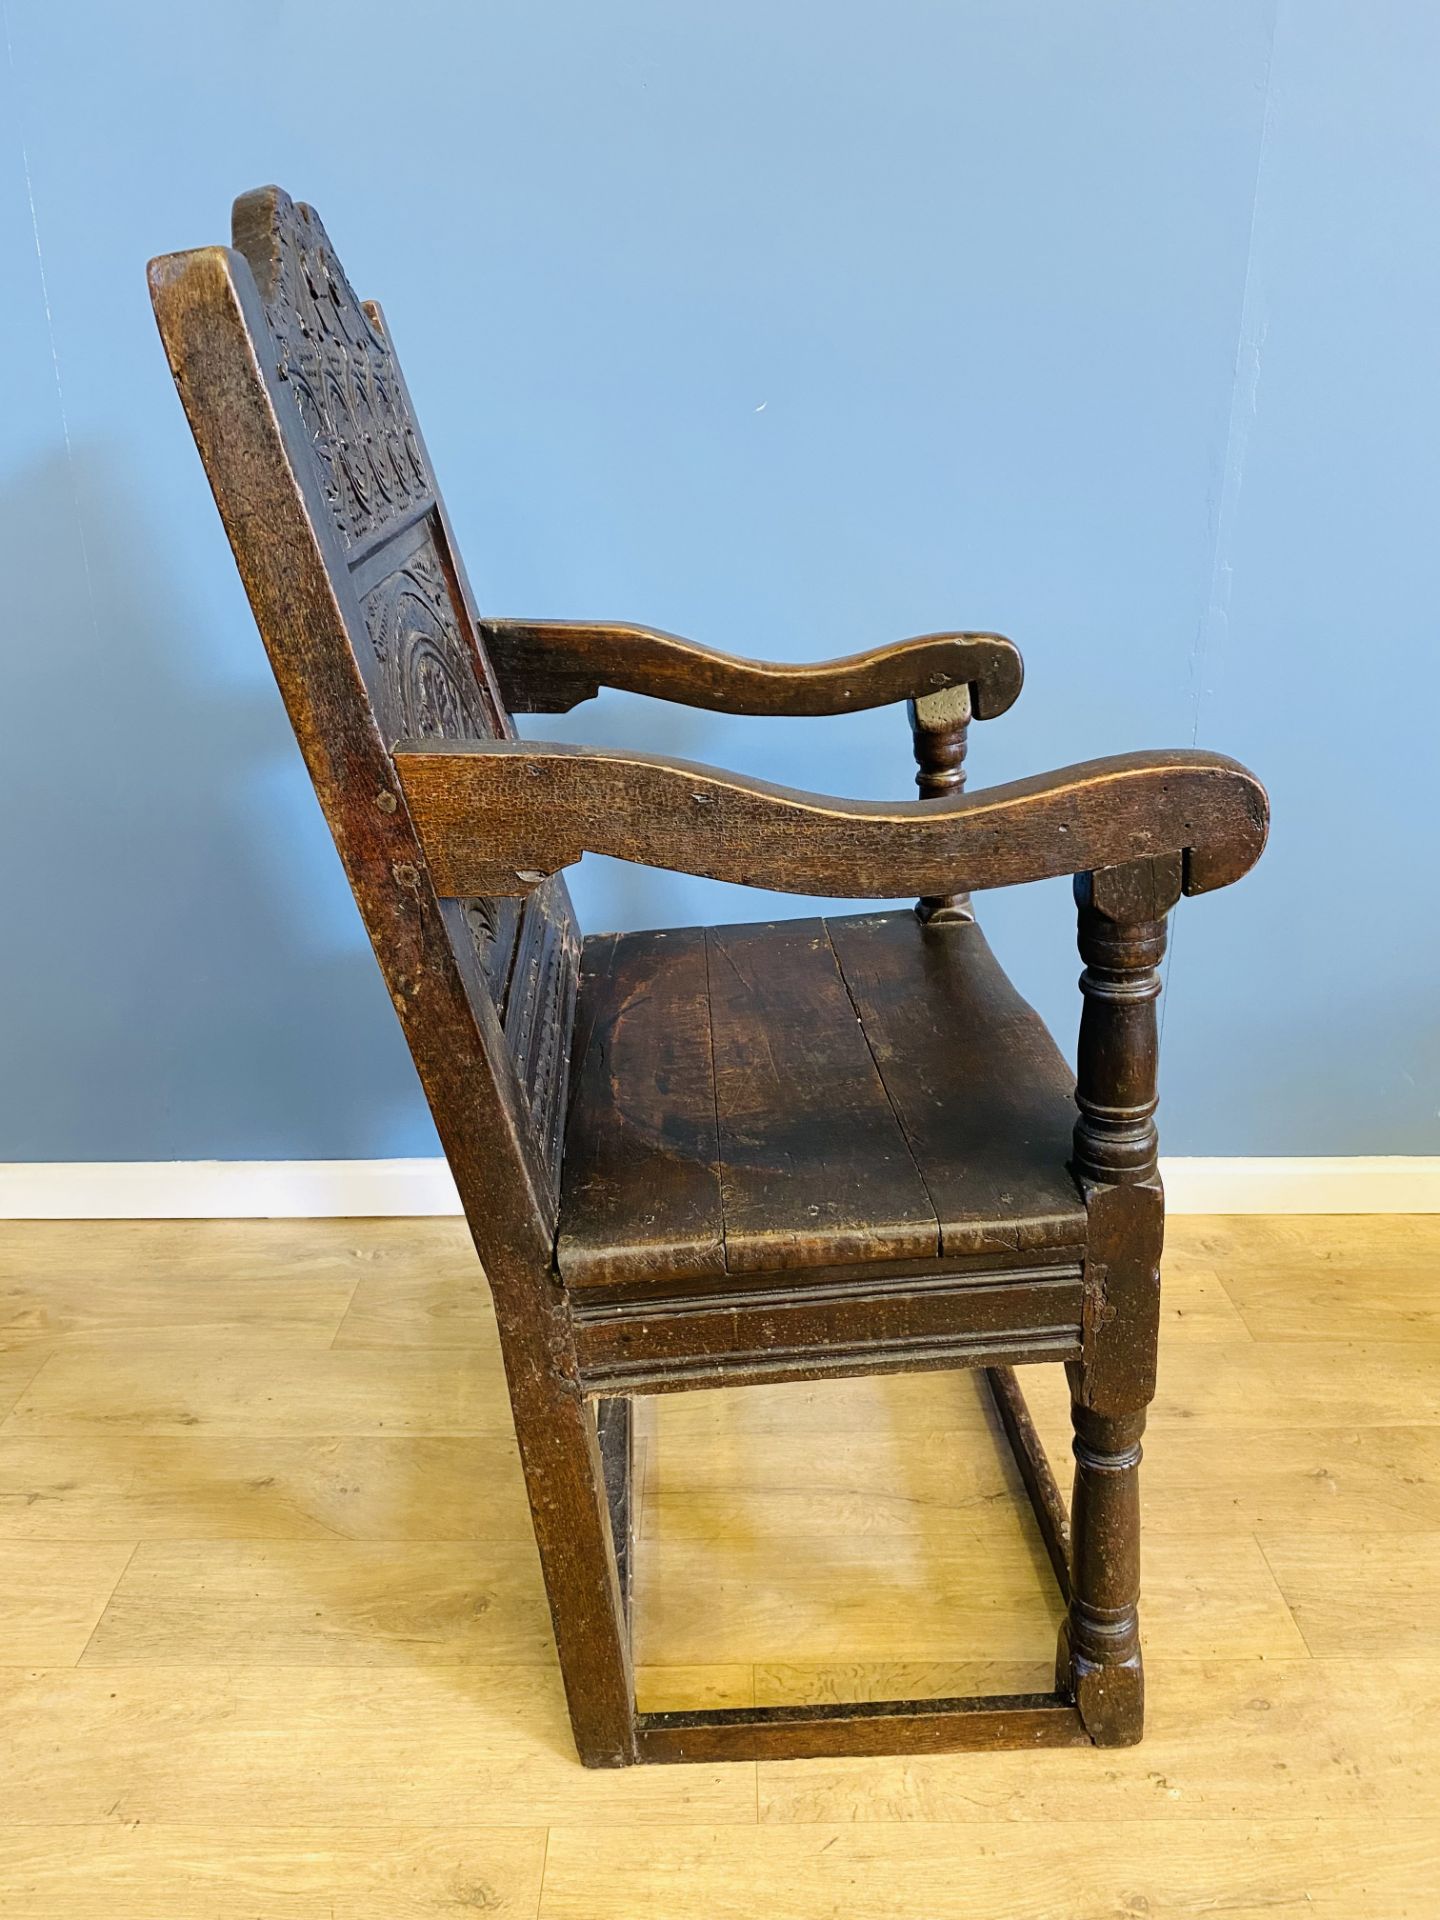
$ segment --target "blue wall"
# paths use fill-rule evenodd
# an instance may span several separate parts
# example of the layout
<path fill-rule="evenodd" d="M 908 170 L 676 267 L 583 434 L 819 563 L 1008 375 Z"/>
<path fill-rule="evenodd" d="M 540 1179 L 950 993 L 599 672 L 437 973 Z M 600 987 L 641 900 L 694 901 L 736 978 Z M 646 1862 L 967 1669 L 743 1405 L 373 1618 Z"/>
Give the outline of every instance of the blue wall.
<path fill-rule="evenodd" d="M 1435 515 L 1440 437 L 1436 215 L 1440 14 L 1420 0 L 952 0 L 411 4 L 105 5 L 12 0 L 0 109 L 0 243 L 13 345 L 3 358 L 0 560 L 4 599 L 0 1159 L 393 1155 L 434 1151 L 414 1077 L 282 714 L 160 353 L 143 288 L 148 254 L 226 238 L 231 195 L 272 178 L 318 205 L 361 290 L 384 298 L 478 589 L 494 611 L 631 616 L 738 649 L 800 659 L 945 625 L 996 625 L 1022 644 L 1030 680 L 1018 708 L 972 741 L 976 784 L 1119 749 L 1198 741 L 1245 757 L 1271 784 L 1277 821 L 1268 859 L 1239 889 L 1181 908 L 1167 1001 L 1164 1136 L 1172 1153 L 1436 1152 L 1440 1145 L 1435 973 Z M 908 736 L 899 710 L 829 722 L 734 722 L 612 696 L 534 731 L 658 746 L 803 785 L 877 796 L 909 790 Z M 1012 972 L 1068 1044 L 1075 1025 L 1073 919 L 1062 885 L 991 896 L 986 919 Z M 805 904 L 587 860 L 574 886 L 588 928 L 803 911 Z"/>

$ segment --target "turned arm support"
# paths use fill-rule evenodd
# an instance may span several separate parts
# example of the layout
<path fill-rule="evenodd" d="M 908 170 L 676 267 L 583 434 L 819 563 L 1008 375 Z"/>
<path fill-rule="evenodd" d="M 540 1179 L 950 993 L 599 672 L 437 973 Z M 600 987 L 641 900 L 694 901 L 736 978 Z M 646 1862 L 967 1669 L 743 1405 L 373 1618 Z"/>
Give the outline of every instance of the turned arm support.
<path fill-rule="evenodd" d="M 923 798 L 958 796 L 966 784 L 965 763 L 972 706 L 970 687 L 960 686 L 910 700 L 908 710 L 917 770 L 915 783 Z M 924 922 L 958 923 L 973 922 L 974 916 L 968 894 L 962 892 L 921 898 L 916 909 Z"/>
<path fill-rule="evenodd" d="M 486 619 L 479 629 L 512 712 L 564 712 L 607 686 L 704 709 L 744 715 L 819 716 L 868 709 L 957 687 L 968 688 L 975 718 L 987 719 L 1008 710 L 1019 694 L 1024 670 L 1018 649 L 1004 636 L 985 633 L 937 633 L 904 640 L 841 659 L 811 664 L 770 663 L 731 656 L 665 632 L 627 624 Z"/>
<path fill-rule="evenodd" d="M 1105 759 L 979 792 L 908 803 L 831 799 L 709 768 L 632 752 L 517 741 L 401 743 L 394 764 L 438 891 L 444 896 L 519 895 L 588 852 L 784 892 L 873 899 L 945 895 L 1088 871 L 1168 854 L 1181 855 L 1184 891 L 1200 893 L 1238 879 L 1258 859 L 1268 822 L 1265 790 L 1242 766 L 1222 756 L 1189 749 Z"/>

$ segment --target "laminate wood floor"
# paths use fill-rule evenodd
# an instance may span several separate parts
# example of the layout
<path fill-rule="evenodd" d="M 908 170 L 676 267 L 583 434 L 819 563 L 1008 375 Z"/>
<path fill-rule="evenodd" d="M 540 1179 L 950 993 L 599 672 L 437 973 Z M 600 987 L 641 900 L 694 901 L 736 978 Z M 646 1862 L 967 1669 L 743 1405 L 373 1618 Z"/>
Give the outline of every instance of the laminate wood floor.
<path fill-rule="evenodd" d="M 1139 1748 L 583 1772 L 571 1750 L 486 1292 L 459 1221 L 0 1224 L 0 1918 L 11 1920 L 387 1920 L 480 1913 L 538 1920 L 810 1920 L 819 1916 L 1072 1920 L 1436 1919 L 1440 1896 L 1440 1218 L 1180 1219 L 1171 1222 L 1161 1380 L 1144 1467 L 1150 1733 Z M 645 1707 L 937 1694 L 1047 1686 L 1057 1609 L 1043 1556 L 975 1380 L 955 1374 L 676 1396 L 643 1407 L 638 1650 Z M 1023 1380 L 1058 1463 L 1069 1438 L 1059 1369 L 1027 1369 Z"/>

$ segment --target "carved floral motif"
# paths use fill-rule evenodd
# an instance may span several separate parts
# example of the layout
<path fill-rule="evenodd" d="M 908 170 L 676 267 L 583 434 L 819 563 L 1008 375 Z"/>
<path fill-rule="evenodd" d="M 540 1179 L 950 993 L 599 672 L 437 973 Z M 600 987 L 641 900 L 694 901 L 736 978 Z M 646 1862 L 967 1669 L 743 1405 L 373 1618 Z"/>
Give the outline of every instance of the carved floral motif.
<path fill-rule="evenodd" d="M 325 496 L 347 549 L 370 538 L 392 519 L 421 505 L 434 491 L 389 347 L 368 317 L 338 263 L 319 218 L 309 208 L 278 195 L 274 208 L 272 270 L 265 300 L 281 378 L 289 382 L 316 454 Z"/>

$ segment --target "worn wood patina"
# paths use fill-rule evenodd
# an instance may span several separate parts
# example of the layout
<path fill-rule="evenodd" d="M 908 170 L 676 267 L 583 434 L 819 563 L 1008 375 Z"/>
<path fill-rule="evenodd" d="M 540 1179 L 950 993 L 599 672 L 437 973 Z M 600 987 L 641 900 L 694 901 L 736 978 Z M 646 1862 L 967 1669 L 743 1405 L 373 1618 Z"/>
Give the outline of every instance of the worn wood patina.
<path fill-rule="evenodd" d="M 1138 1458 L 1154 1378 L 1163 1200 L 1156 1170 L 1156 973 L 1173 904 L 1242 877 L 1263 850 L 1268 809 L 1262 787 L 1237 763 L 1192 749 L 1095 761 L 988 791 L 964 791 L 968 725 L 1006 711 L 1022 685 L 1018 651 L 994 633 L 936 633 L 812 667 L 761 664 L 631 624 L 486 619 L 476 607 L 381 311 L 356 298 L 316 215 L 272 187 L 235 203 L 233 242 L 153 261 L 151 293 L 171 366 L 286 704 L 427 1094 L 495 1300 L 514 1419 L 577 1748 L 586 1765 L 1134 1742 L 1144 1717 L 1138 1622 Z M 725 1384 L 950 1367 L 984 1368 L 1068 1607 L 1053 1692 L 989 1698 L 639 1714 L 631 1673 L 629 1598 L 634 1549 L 632 1396 Z M 826 714 L 907 702 L 921 799 L 878 804 L 803 793 L 661 756 L 519 741 L 510 713 L 564 711 L 606 685 L 736 714 Z M 561 874 L 587 851 L 798 893 L 882 900 L 918 895 L 916 910 L 581 939 Z M 1011 988 L 974 921 L 973 892 L 1073 874 L 1085 971 L 1077 1087 L 1040 1021 Z M 1048 1360 L 1069 1368 L 1075 1425 L 1076 1485 L 1068 1516 L 1014 1370 Z"/>

